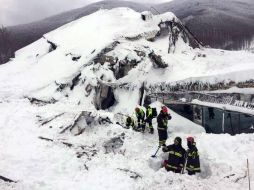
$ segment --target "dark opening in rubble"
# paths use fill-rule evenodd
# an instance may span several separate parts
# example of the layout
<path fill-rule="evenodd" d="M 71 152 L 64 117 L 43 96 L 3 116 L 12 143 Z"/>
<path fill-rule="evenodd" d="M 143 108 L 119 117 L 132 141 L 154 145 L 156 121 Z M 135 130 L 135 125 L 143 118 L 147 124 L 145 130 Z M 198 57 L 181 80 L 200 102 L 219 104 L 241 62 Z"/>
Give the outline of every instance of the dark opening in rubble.
<path fill-rule="evenodd" d="M 100 83 L 100 85 L 95 88 L 96 95 L 94 99 L 94 104 L 97 110 L 103 109 L 101 110 L 103 110 L 107 109 L 112 106 L 113 106 L 116 100 L 113 92 L 113 88 L 112 87 L 107 85 L 108 84 Z"/>
<path fill-rule="evenodd" d="M 118 67 L 114 70 L 114 74 L 117 80 L 118 79 L 119 79 L 127 75 L 130 70 L 136 66 L 139 62 L 135 60 L 133 60 L 129 61 L 126 57 L 124 60 L 120 60 L 118 64 Z"/>
<path fill-rule="evenodd" d="M 144 20 L 145 22 L 146 18 L 145 15 L 141 15 L 142 20 Z"/>
<path fill-rule="evenodd" d="M 101 105 L 101 109 L 105 110 L 114 105 L 115 101 L 114 92 L 113 94 L 113 90 L 110 86 L 108 89 L 107 97 L 102 100 Z"/>

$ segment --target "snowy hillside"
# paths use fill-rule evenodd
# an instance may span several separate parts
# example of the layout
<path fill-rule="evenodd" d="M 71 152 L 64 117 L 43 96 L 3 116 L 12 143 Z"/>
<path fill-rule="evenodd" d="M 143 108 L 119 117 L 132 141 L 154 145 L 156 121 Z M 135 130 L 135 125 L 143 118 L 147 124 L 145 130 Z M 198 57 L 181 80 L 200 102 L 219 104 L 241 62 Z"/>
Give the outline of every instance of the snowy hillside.
<path fill-rule="evenodd" d="M 175 1 L 166 1 L 163 4 L 162 1 L 156 1 L 156 3 L 162 3 L 152 5 L 161 13 L 173 11 L 177 17 L 181 19 L 204 44 L 214 47 L 225 49 L 232 49 L 236 50 L 243 49 L 249 49 L 254 27 L 253 23 L 253 9 L 254 5 L 252 0 L 215 0 L 211 1 L 207 0 L 195 0 L 191 1 L 181 0 Z M 15 43 L 14 42 L 15 49 L 23 47 L 32 42 L 40 38 L 43 34 L 67 23 L 95 12 L 101 8 L 110 9 L 118 7 L 129 7 L 139 12 L 150 9 L 151 4 L 141 2 L 142 4 L 136 2 L 113 0 L 106 0 L 91 4 L 84 7 L 66 12 L 35 22 L 27 24 L 8 27 L 14 37 Z"/>
<path fill-rule="evenodd" d="M 169 121 L 169 137 L 167 144 L 172 143 L 175 136 L 182 136 L 184 149 L 186 146 L 186 137 L 194 135 L 200 155 L 202 174 L 195 176 L 181 175 L 166 172 L 160 165 L 165 155 L 160 151 L 157 158 L 150 158 L 158 146 L 158 134 L 139 133 L 122 127 L 115 122 L 123 123 L 127 115 L 132 115 L 135 107 L 142 101 L 142 93 L 140 89 L 145 88 L 144 93 L 164 92 L 166 87 L 187 86 L 194 83 L 213 85 L 223 84 L 227 87 L 253 81 L 254 71 L 253 63 L 254 54 L 243 51 L 234 52 L 203 48 L 183 26 L 173 13 L 165 13 L 161 15 L 151 15 L 145 12 L 146 19 L 142 21 L 140 13 L 128 8 L 118 8 L 116 9 L 99 11 L 63 26 L 45 35 L 39 40 L 16 52 L 15 58 L 7 64 L 0 66 L 0 135 L 1 141 L 0 166 L 0 175 L 12 179 L 18 183 L 7 183 L 0 180 L 0 189 L 28 189 L 39 190 L 52 189 L 56 190 L 69 189 L 169 189 L 203 189 L 207 190 L 224 189 L 248 189 L 246 173 L 246 159 L 250 159 L 250 171 L 254 170 L 253 159 L 254 136 L 246 134 L 234 136 L 205 134 L 202 127 L 178 115 L 170 110 L 173 119 Z M 159 111 L 162 104 L 155 101 L 152 105 Z M 253 84 L 247 90 L 253 92 Z M 158 127 L 154 118 L 154 127 Z M 252 184 L 254 179 L 251 175 Z"/>

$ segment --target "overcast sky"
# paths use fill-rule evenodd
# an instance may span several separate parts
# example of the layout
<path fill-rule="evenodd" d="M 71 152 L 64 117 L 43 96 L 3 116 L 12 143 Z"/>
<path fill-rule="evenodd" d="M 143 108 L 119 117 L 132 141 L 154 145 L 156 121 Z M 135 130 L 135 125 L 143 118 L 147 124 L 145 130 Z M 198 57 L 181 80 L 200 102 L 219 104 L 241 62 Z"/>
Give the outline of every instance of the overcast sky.
<path fill-rule="evenodd" d="M 0 0 L 0 25 L 4 25 L 7 26 L 20 24 L 27 23 L 37 20 L 39 20 L 58 13 L 77 8 L 84 6 L 91 3 L 101 1 L 99 0 Z M 172 1 L 170 0 L 133 0 L 131 1 L 138 2 L 150 2 L 152 3 L 157 2 L 161 2 Z"/>

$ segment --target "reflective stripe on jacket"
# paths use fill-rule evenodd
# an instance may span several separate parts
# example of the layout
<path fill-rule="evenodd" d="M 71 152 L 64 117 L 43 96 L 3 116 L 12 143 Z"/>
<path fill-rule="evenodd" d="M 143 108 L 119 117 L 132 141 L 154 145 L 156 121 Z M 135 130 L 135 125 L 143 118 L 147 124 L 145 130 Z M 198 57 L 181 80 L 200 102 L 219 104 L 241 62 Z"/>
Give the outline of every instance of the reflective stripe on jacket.
<path fill-rule="evenodd" d="M 143 110 L 141 108 L 139 112 L 136 112 L 136 117 L 142 119 L 140 118 L 144 118 L 145 114 Z"/>
<path fill-rule="evenodd" d="M 167 130 L 168 124 L 168 120 L 172 119 L 170 118 L 172 117 L 168 114 L 163 114 L 161 111 L 157 118 L 157 124 L 158 122 L 157 129 L 160 130 Z"/>
<path fill-rule="evenodd" d="M 186 168 L 188 171 L 198 172 L 202 171 L 200 169 L 200 163 L 198 151 L 196 147 L 196 146 L 193 145 L 188 151 L 187 157 L 187 161 Z"/>
<path fill-rule="evenodd" d="M 152 108 L 147 108 L 146 113 L 146 117 L 153 117 L 153 115 Z"/>
<path fill-rule="evenodd" d="M 163 152 L 167 152 L 169 153 L 168 158 L 168 164 L 172 166 L 178 168 L 176 169 L 183 168 L 185 160 L 185 156 L 186 152 L 184 148 L 181 147 L 183 146 L 176 145 L 172 144 L 174 145 L 170 145 L 164 148 L 163 147 Z"/>

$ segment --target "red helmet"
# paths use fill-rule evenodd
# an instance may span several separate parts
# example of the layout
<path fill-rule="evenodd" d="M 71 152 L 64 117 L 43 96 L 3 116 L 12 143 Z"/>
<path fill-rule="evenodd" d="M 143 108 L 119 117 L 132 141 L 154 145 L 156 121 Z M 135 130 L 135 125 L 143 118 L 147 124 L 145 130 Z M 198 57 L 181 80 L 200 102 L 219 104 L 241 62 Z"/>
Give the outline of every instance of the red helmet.
<path fill-rule="evenodd" d="M 135 109 L 136 112 L 139 112 L 140 110 L 137 106 Z"/>
<path fill-rule="evenodd" d="M 166 106 L 163 106 L 162 109 L 163 114 L 164 113 L 168 113 L 168 110 Z"/>
<path fill-rule="evenodd" d="M 192 137 L 188 137 L 187 139 L 187 143 L 188 142 L 194 143 L 194 138 Z"/>

